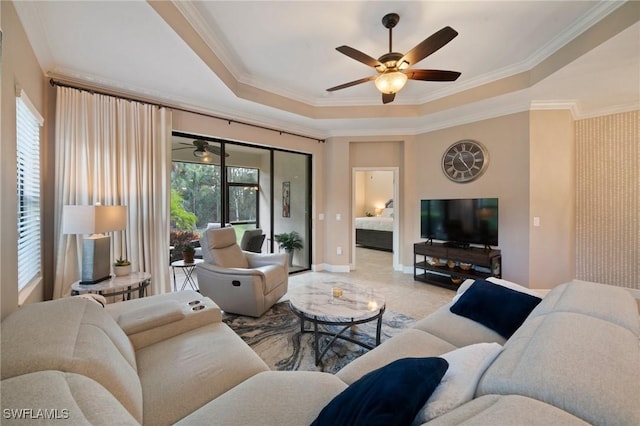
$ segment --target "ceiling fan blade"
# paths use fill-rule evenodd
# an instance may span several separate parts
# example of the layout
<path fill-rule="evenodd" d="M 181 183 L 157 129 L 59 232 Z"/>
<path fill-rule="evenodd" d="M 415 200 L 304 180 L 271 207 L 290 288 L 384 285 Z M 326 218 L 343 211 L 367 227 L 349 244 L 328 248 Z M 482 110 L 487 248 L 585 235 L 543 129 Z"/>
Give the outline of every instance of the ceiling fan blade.
<path fill-rule="evenodd" d="M 193 146 L 186 146 L 184 147 L 175 148 L 171 149 L 175 151 L 176 150 L 189 149 L 193 149 Z"/>
<path fill-rule="evenodd" d="M 351 58 L 363 63 L 372 67 L 377 67 L 381 66 L 384 68 L 386 68 L 382 63 L 366 54 L 358 50 L 348 46 L 345 45 L 338 47 L 337 46 L 336 50 Z"/>
<path fill-rule="evenodd" d="M 413 65 L 440 49 L 458 35 L 458 32 L 448 26 L 443 28 L 421 42 L 401 58 L 397 63 L 407 62 L 411 65 Z"/>
<path fill-rule="evenodd" d="M 327 89 L 329 92 L 338 90 L 346 88 L 360 84 L 370 81 L 374 80 L 378 76 L 372 76 L 368 77 L 353 81 L 346 83 Z"/>
<path fill-rule="evenodd" d="M 414 70 L 408 69 L 405 73 L 409 79 L 415 80 L 432 81 L 455 81 L 462 73 L 454 71 L 438 70 Z"/>
<path fill-rule="evenodd" d="M 215 155 L 220 156 L 221 154 L 221 149 L 219 148 L 221 147 L 208 145 L 204 147 L 205 150 Z M 229 153 L 225 153 L 225 157 L 229 157 Z"/>
<path fill-rule="evenodd" d="M 392 102 L 395 98 L 395 93 L 387 94 L 383 93 L 382 96 L 382 100 L 383 104 L 386 104 Z"/>
<path fill-rule="evenodd" d="M 221 152 L 220 148 L 217 146 L 213 146 L 207 145 L 203 147 L 205 148 L 204 149 L 209 152 L 219 156 Z"/>

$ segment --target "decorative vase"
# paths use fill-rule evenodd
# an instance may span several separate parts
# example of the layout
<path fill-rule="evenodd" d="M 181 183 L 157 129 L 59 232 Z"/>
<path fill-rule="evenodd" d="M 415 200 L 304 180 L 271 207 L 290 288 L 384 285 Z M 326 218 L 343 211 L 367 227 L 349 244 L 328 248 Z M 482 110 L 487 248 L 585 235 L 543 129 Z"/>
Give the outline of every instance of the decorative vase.
<path fill-rule="evenodd" d="M 130 274 L 131 272 L 131 265 L 128 265 L 124 266 L 114 266 L 114 274 L 117 276 L 126 276 Z"/>

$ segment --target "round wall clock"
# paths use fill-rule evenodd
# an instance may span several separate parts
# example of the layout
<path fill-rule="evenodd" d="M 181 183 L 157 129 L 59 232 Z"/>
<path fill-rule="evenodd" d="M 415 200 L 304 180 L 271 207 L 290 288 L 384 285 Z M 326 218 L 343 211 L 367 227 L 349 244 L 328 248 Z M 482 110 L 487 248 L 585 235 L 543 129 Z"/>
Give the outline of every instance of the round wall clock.
<path fill-rule="evenodd" d="M 442 158 L 442 169 L 445 175 L 451 180 L 458 183 L 464 183 L 472 181 L 481 176 L 487 168 L 489 160 L 488 152 L 482 144 L 476 141 L 470 140 L 461 140 L 451 145 L 445 152 Z"/>

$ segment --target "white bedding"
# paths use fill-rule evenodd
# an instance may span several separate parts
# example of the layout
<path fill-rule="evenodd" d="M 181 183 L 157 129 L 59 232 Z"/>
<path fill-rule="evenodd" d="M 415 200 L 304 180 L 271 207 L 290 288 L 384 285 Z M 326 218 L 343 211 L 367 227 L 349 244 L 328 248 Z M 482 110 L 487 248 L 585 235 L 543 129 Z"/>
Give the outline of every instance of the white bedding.
<path fill-rule="evenodd" d="M 377 217 L 357 217 L 355 220 L 355 224 L 357 229 L 362 229 L 384 231 L 393 231 L 393 217 L 375 216 Z"/>

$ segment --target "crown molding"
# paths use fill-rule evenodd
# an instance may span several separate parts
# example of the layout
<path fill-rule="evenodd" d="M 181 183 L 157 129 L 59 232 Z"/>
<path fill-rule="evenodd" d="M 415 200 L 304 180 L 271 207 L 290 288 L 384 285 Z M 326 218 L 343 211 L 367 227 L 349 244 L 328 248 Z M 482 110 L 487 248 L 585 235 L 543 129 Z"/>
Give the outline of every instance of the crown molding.
<path fill-rule="evenodd" d="M 596 110 L 592 110 L 588 112 L 581 112 L 575 116 L 575 119 L 578 120 L 586 119 L 603 116 L 615 114 L 625 113 L 635 111 L 640 111 L 640 101 L 635 101 L 630 103 L 613 106 L 609 106 L 605 108 L 601 108 Z"/>
<path fill-rule="evenodd" d="M 190 2 L 171 0 L 177 9 L 200 36 L 213 52 L 227 67 L 238 83 L 244 84 L 267 93 L 272 93 L 317 108 L 329 107 L 372 106 L 379 105 L 378 99 L 373 97 L 361 98 L 336 99 L 329 97 L 319 97 L 286 88 L 267 80 L 254 76 L 238 65 L 239 59 L 221 42 L 224 38 L 209 26 L 196 7 Z M 465 81 L 459 82 L 455 85 L 434 90 L 424 96 L 398 99 L 395 104 L 410 105 L 420 105 L 506 78 L 530 70 L 555 53 L 595 24 L 623 5 L 626 1 L 614 0 L 597 4 L 584 15 L 578 19 L 555 38 L 549 42 L 524 61 Z"/>
<path fill-rule="evenodd" d="M 576 100 L 555 100 L 535 101 L 535 100 L 530 103 L 530 108 L 532 111 L 539 110 L 569 110 L 575 120 L 579 115 L 579 102 Z"/>
<path fill-rule="evenodd" d="M 224 40 L 224 36 L 218 33 L 206 23 L 205 19 L 193 3 L 184 1 L 170 0 L 178 11 L 202 39 L 211 51 L 219 58 L 236 80 L 240 81 L 248 75 L 248 71 L 243 68 L 235 56 L 227 49 L 225 44 L 220 40 Z"/>

